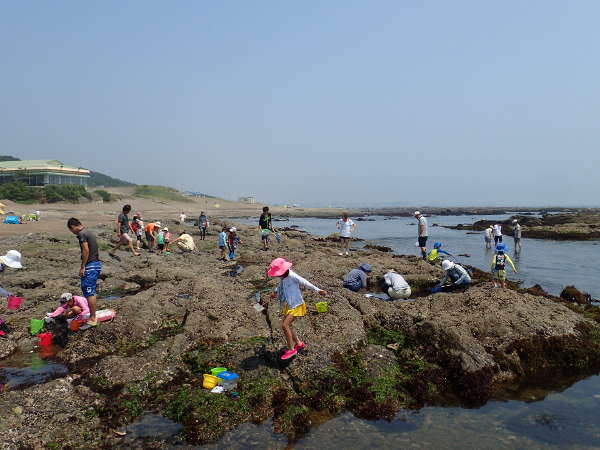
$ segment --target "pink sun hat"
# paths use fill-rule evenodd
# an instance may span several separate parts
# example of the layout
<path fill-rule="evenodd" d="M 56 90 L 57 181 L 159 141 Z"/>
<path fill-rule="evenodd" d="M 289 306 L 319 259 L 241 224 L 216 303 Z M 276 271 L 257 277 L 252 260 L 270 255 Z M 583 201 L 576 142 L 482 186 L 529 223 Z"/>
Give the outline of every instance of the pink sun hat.
<path fill-rule="evenodd" d="M 270 264 L 269 269 L 267 273 L 269 276 L 274 277 L 280 276 L 284 274 L 292 267 L 293 263 L 285 260 L 284 258 L 275 258 Z"/>

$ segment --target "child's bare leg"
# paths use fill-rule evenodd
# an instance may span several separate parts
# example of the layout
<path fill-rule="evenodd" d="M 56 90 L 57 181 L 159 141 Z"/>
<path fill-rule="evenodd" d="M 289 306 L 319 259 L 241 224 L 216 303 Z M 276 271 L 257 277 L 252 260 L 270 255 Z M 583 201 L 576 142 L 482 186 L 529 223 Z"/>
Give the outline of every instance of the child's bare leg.
<path fill-rule="evenodd" d="M 300 345 L 301 341 L 298 338 L 294 330 L 292 329 L 291 328 L 292 339 L 294 343 L 294 345 Z"/>
<path fill-rule="evenodd" d="M 295 318 L 295 317 L 290 314 L 283 319 L 282 325 L 282 329 L 284 333 L 286 340 L 289 351 L 294 349 L 294 334 L 291 326 Z"/>

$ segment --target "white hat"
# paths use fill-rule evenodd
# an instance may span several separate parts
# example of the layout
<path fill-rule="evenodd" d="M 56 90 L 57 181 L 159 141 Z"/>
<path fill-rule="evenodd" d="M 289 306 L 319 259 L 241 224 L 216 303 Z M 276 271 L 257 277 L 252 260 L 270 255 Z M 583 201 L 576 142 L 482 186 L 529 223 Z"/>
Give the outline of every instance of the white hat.
<path fill-rule="evenodd" d="M 155 223 L 159 228 L 161 226 L 161 222 L 160 221 L 156 221 Z"/>
<path fill-rule="evenodd" d="M 236 232 L 237 230 L 237 228 L 235 227 L 231 227 L 229 231 L 232 232 Z"/>
<path fill-rule="evenodd" d="M 415 211 L 414 214 L 414 216 L 421 215 L 421 212 L 419 211 Z"/>
<path fill-rule="evenodd" d="M 15 250 L 10 250 L 4 255 L 0 257 L 0 263 L 1 263 L 7 266 L 15 269 L 19 269 L 23 267 L 21 261 L 21 257 L 22 257 L 21 253 Z"/>
<path fill-rule="evenodd" d="M 512 222 L 513 223 L 518 223 L 518 220 L 517 219 L 513 219 Z"/>
<path fill-rule="evenodd" d="M 63 293 L 60 298 L 60 302 L 61 304 L 69 302 L 71 299 L 72 301 L 73 295 L 70 293 Z"/>
<path fill-rule="evenodd" d="M 454 267 L 455 263 L 449 260 L 443 260 L 442 263 L 442 269 L 444 270 L 448 270 Z"/>
<path fill-rule="evenodd" d="M 168 233 L 168 230 L 169 232 L 168 227 L 165 227 L 161 230 L 163 231 L 167 231 Z"/>

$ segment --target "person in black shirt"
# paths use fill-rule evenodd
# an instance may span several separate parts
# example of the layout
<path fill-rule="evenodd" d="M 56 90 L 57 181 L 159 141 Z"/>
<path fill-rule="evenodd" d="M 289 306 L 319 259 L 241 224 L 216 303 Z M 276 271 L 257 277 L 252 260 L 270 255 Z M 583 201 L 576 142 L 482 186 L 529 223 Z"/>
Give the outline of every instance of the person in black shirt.
<path fill-rule="evenodd" d="M 259 227 L 261 234 L 261 238 L 264 250 L 268 250 L 269 236 L 270 232 L 274 232 L 272 225 L 272 217 L 267 206 L 265 206 L 261 215 L 259 219 Z"/>
<path fill-rule="evenodd" d="M 81 280 L 81 287 L 83 294 L 87 299 L 90 311 L 90 317 L 87 323 L 92 326 L 97 326 L 96 313 L 96 301 L 97 281 L 101 272 L 101 263 L 99 257 L 99 251 L 96 236 L 91 232 L 83 227 L 80 221 L 75 218 L 70 218 L 67 223 L 67 226 L 72 233 L 76 235 L 80 245 L 81 253 L 81 264 L 79 272 L 79 276 Z"/>
<path fill-rule="evenodd" d="M 128 234 L 131 229 L 128 214 L 131 210 L 131 205 L 128 204 L 123 206 L 122 213 L 118 215 L 117 224 L 117 232 L 119 239 L 118 243 L 116 245 L 109 254 L 112 257 L 116 257 L 114 252 L 122 246 L 120 245 L 127 245 L 134 256 L 140 256 L 140 253 L 136 252 L 133 246 L 132 238 Z"/>

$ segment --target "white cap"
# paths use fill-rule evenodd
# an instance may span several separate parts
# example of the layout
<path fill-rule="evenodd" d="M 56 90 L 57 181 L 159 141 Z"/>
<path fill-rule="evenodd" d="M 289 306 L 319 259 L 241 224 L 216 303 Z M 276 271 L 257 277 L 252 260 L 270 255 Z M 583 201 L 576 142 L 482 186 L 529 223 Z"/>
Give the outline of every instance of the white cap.
<path fill-rule="evenodd" d="M 73 295 L 70 293 L 63 293 L 60 298 L 60 303 L 65 303 L 70 301 L 71 299 L 72 301 Z"/>
<path fill-rule="evenodd" d="M 238 231 L 237 230 L 237 228 L 235 227 L 231 227 L 229 231 L 234 232 Z"/>
<path fill-rule="evenodd" d="M 454 267 L 455 263 L 449 260 L 443 260 L 442 263 L 442 269 L 444 270 L 448 270 Z"/>
<path fill-rule="evenodd" d="M 512 223 L 516 223 L 519 221 L 517 219 L 513 219 L 512 222 Z"/>
<path fill-rule="evenodd" d="M 155 223 L 159 228 L 161 226 L 161 222 L 160 221 L 156 221 Z"/>
<path fill-rule="evenodd" d="M 167 231 L 168 233 L 168 230 L 169 232 L 168 227 L 165 227 L 161 230 L 163 231 Z"/>
<path fill-rule="evenodd" d="M 10 250 L 4 255 L 0 257 L 0 263 L 1 263 L 7 266 L 15 269 L 19 269 L 23 267 L 21 261 L 21 257 L 22 257 L 21 253 L 15 250 Z"/>
<path fill-rule="evenodd" d="M 415 211 L 414 214 L 414 216 L 421 215 L 421 212 L 419 211 Z"/>

